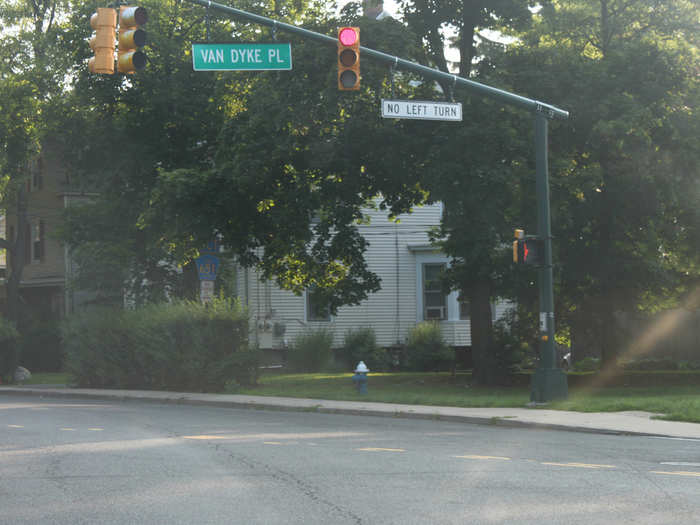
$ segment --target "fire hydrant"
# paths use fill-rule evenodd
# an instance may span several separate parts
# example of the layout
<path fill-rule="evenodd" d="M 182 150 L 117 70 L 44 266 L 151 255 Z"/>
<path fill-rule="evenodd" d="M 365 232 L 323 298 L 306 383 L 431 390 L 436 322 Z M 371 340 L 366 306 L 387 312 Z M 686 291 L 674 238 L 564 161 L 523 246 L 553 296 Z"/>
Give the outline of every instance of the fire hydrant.
<path fill-rule="evenodd" d="M 360 361 L 355 369 L 355 373 L 352 377 L 352 381 L 354 382 L 359 394 L 368 394 L 367 383 L 368 379 L 367 374 L 369 370 L 363 361 Z"/>

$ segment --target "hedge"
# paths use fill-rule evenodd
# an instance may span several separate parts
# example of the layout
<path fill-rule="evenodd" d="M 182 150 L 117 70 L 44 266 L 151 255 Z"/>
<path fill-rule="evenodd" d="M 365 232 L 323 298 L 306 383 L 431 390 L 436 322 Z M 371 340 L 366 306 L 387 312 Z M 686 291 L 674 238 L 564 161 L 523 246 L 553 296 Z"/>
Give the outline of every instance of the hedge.
<path fill-rule="evenodd" d="M 18 350 L 19 334 L 13 323 L 0 316 L 0 383 L 3 380 L 10 382 L 12 381 L 14 371 L 17 365 L 18 355 Z"/>
<path fill-rule="evenodd" d="M 231 380 L 243 385 L 255 384 L 257 377 L 260 351 L 248 347 L 248 319 L 238 303 L 225 300 L 217 300 L 207 307 L 193 302 L 181 302 L 151 305 L 135 310 L 96 308 L 71 316 L 63 323 L 61 331 L 66 355 L 66 369 L 79 387 L 171 390 L 207 392 L 222 391 Z"/>

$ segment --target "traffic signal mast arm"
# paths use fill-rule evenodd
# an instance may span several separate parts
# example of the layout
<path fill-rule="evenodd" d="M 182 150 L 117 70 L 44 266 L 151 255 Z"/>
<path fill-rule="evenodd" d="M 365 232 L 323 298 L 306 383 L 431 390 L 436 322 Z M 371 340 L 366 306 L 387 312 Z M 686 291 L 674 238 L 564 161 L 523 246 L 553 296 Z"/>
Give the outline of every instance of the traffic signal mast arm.
<path fill-rule="evenodd" d="M 567 119 L 570 113 L 551 105 L 431 68 L 371 49 L 359 46 L 360 54 L 387 63 L 395 68 L 415 72 L 427 78 L 465 88 L 477 94 L 490 97 L 507 104 L 527 110 L 534 114 L 535 128 L 535 151 L 538 235 L 541 239 L 543 263 L 538 270 L 540 301 L 540 362 L 533 376 L 531 387 L 531 400 L 539 403 L 566 397 L 568 393 L 567 378 L 557 366 L 554 345 L 555 326 L 554 311 L 551 236 L 551 224 L 549 198 L 548 153 L 548 121 L 554 119 Z M 207 0 L 185 0 L 191 3 L 224 12 L 235 17 L 242 18 L 279 30 L 287 31 L 337 47 L 335 38 Z"/>
<path fill-rule="evenodd" d="M 372 49 L 360 46 L 360 55 L 364 57 L 370 57 L 394 66 L 396 68 L 416 72 L 427 78 L 450 83 L 454 85 L 464 87 L 471 91 L 482 94 L 542 115 L 549 119 L 567 119 L 570 114 L 566 111 L 546 103 L 531 99 L 451 74 Z M 293 33 L 337 47 L 337 38 L 315 32 L 299 27 L 208 0 L 185 0 L 191 3 L 224 12 L 235 17 L 244 18 L 275 29 Z"/>

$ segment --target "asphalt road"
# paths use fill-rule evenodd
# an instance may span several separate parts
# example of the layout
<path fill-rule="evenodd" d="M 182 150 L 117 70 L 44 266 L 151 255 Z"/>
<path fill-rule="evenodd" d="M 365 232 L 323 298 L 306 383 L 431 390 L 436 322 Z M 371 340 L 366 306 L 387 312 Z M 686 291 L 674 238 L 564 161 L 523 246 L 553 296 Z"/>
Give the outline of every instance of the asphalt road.
<path fill-rule="evenodd" d="M 0 399 L 0 523 L 5 524 L 367 524 L 515 523 L 520 524 L 700 523 L 700 440 L 605 435 L 463 424 L 451 422 L 155 404 L 140 402 L 113 403 L 4 395 Z"/>

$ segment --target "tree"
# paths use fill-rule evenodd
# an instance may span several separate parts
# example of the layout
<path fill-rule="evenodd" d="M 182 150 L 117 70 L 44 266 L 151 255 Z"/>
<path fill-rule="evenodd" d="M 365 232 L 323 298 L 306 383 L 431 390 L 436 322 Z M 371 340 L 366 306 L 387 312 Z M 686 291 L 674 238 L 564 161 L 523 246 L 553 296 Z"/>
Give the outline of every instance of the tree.
<path fill-rule="evenodd" d="M 0 209 L 15 217 L 16 239 L 0 238 L 0 249 L 5 249 L 8 255 L 9 273 L 6 281 L 7 303 L 7 314 L 15 323 L 21 314 L 19 288 L 25 262 L 25 238 L 24 233 L 27 223 L 27 199 L 25 182 L 28 175 L 27 165 L 30 159 L 39 153 L 42 136 L 47 126 L 47 109 L 62 92 L 66 61 L 53 44 L 60 36 L 64 28 L 59 21 L 66 12 L 66 3 L 58 0 L 33 1 L 17 0 L 4 0 L 0 5 L 0 30 L 4 31 L 0 45 Z"/>
<path fill-rule="evenodd" d="M 357 304 L 380 286 L 377 276 L 368 270 L 363 254 L 366 244 L 356 227 L 363 220 L 361 208 L 381 193 L 385 205 L 395 213 L 406 211 L 412 204 L 423 201 L 425 196 L 418 182 L 422 167 L 419 140 L 403 132 L 402 124 L 382 120 L 376 110 L 376 103 L 388 87 L 387 71 L 368 62 L 363 63 L 363 89 L 351 97 L 338 92 L 335 79 L 334 50 L 292 37 L 295 54 L 304 58 L 295 62 L 294 72 L 251 77 L 245 91 L 236 91 L 241 111 L 227 119 L 217 141 L 211 167 L 207 169 L 162 170 L 154 195 L 154 202 L 146 221 L 181 246 L 188 246 L 188 236 L 195 232 L 194 238 L 216 230 L 243 264 L 259 266 L 265 278 L 275 279 L 280 286 L 298 293 L 311 286 L 323 294 L 332 311 L 342 304 Z M 398 22 L 359 19 L 353 9 L 347 9 L 341 22 L 326 19 L 310 20 L 304 25 L 327 35 L 340 24 L 361 25 L 363 44 L 410 54 L 404 30 Z M 398 89 L 408 89 L 409 75 L 399 79 Z"/>
<path fill-rule="evenodd" d="M 197 12 L 180 5 L 174 16 L 170 11 L 148 22 L 156 51 L 147 70 L 129 79 L 91 77 L 80 71 L 71 105 L 83 109 L 66 121 L 68 142 L 82 151 L 74 169 L 101 194 L 93 205 L 70 211 L 65 232 L 81 268 L 82 282 L 117 294 L 130 281 L 144 302 L 179 288 L 176 266 L 186 264 L 211 237 L 218 234 L 242 263 L 260 267 L 264 275 L 297 292 L 312 285 L 324 290 L 331 307 L 358 302 L 379 285 L 377 277 L 368 271 L 362 256 L 365 244 L 356 227 L 362 205 L 381 192 L 387 205 L 398 214 L 425 197 L 416 179 L 421 167 L 414 152 L 419 140 L 405 142 L 400 124 L 383 121 L 373 107 L 388 86 L 386 69 L 363 63 L 363 90 L 357 96 L 342 98 L 336 89 L 334 49 L 294 38 L 295 64 L 294 72 L 213 74 L 193 72 L 186 53 L 191 41 L 204 39 L 204 22 Z M 359 20 L 352 6 L 344 11 L 342 22 L 331 20 L 321 7 L 310 8 L 303 14 L 276 2 L 276 12 L 328 34 L 341 23 L 372 26 L 362 43 L 398 49 L 404 56 L 410 53 L 405 29 L 398 22 Z M 229 34 L 234 26 L 246 41 L 269 40 L 267 33 L 223 20 L 213 20 L 212 36 Z M 408 89 L 409 74 L 398 80 L 397 89 Z"/>
<path fill-rule="evenodd" d="M 520 42 L 499 62 L 507 81 L 524 93 L 548 98 L 566 94 L 561 102 L 572 114 L 571 126 L 560 126 L 552 135 L 553 224 L 559 285 L 558 291 L 560 319 L 571 326 L 575 338 L 587 331 L 601 348 L 604 366 L 614 365 L 618 348 L 613 332 L 615 312 L 658 307 L 697 285 L 698 216 L 697 211 L 699 154 L 697 140 L 700 122 L 694 108 L 698 107 L 698 72 L 700 68 L 698 45 L 700 10 L 697 3 L 683 0 L 659 1 L 576 0 L 551 2 L 540 9 L 534 29 L 518 34 Z"/>
<path fill-rule="evenodd" d="M 510 270 L 503 246 L 507 243 L 514 227 L 520 225 L 520 192 L 534 191 L 534 176 L 528 181 L 528 171 L 533 165 L 531 119 L 521 112 L 477 96 L 452 92 L 452 86 L 443 85 L 442 90 L 447 98 L 456 97 L 463 102 L 468 120 L 458 126 L 447 124 L 437 127 L 426 168 L 432 176 L 425 183 L 431 198 L 445 202 L 446 212 L 439 236 L 443 250 L 453 259 L 446 277 L 447 285 L 458 290 L 470 304 L 472 351 L 475 381 L 482 384 L 503 383 L 508 372 L 500 368 L 494 347 L 491 302 L 496 295 L 507 295 Z M 479 0 L 444 2 L 419 0 L 402 2 L 407 23 L 423 40 L 433 64 L 443 71 L 449 70 L 445 52 L 455 44 L 459 52 L 458 75 L 508 89 L 493 67 L 490 57 L 501 52 L 503 45 L 488 38 L 489 31 L 524 29 L 531 23 L 530 3 L 505 0 L 489 2 Z"/>

